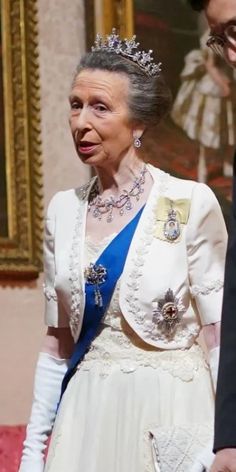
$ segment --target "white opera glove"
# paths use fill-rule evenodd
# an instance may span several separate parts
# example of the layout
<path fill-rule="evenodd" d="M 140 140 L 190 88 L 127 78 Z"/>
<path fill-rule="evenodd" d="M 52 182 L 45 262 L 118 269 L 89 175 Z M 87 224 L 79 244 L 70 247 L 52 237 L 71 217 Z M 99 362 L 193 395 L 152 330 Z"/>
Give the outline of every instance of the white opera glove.
<path fill-rule="evenodd" d="M 43 472 L 44 468 L 44 452 L 46 448 L 46 441 L 52 429 L 56 414 L 57 406 L 60 398 L 61 386 L 63 378 L 67 369 L 67 360 L 56 358 L 45 352 L 40 352 L 36 368 L 34 386 L 33 401 L 30 419 L 27 427 L 20 467 L 18 472 Z"/>

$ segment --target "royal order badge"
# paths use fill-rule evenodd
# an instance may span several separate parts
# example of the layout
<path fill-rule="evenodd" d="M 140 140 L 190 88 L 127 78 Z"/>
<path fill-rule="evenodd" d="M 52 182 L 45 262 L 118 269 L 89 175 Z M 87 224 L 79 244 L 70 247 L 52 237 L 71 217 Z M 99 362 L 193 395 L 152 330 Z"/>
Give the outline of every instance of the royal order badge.
<path fill-rule="evenodd" d="M 170 289 L 168 289 L 163 299 L 154 302 L 153 317 L 153 322 L 157 324 L 160 329 L 164 332 L 167 337 L 171 337 L 174 333 L 177 327 L 180 323 L 184 312 L 186 311 L 184 306 L 181 302 L 179 298 L 175 297 L 173 291 Z"/>
<path fill-rule="evenodd" d="M 172 207 L 168 212 L 168 216 L 167 220 L 164 225 L 164 237 L 170 241 L 174 241 L 179 238 L 179 237 L 181 233 L 179 220 L 178 222 L 177 217 L 177 213 Z"/>

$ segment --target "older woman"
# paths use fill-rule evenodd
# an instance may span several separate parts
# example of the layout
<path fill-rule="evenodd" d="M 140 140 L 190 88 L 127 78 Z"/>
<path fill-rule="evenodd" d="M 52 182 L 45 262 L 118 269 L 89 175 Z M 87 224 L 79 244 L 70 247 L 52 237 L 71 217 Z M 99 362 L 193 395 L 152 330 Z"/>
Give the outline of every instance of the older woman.
<path fill-rule="evenodd" d="M 160 73 L 160 65 L 152 62 L 151 53 L 139 52 L 136 40 L 122 41 L 114 31 L 105 40 L 98 36 L 93 51 L 85 55 L 79 64 L 70 95 L 70 125 L 76 149 L 82 162 L 94 168 L 96 176 L 85 186 L 56 194 L 49 206 L 46 222 L 45 249 L 45 283 L 47 335 L 37 365 L 32 412 L 25 440 L 20 472 L 79 472 L 103 472 L 186 471 L 202 462 L 195 459 L 212 434 L 213 400 L 212 375 L 214 380 L 217 363 L 218 340 L 226 237 L 225 227 L 220 208 L 212 191 L 204 184 L 177 179 L 148 164 L 144 164 L 140 158 L 140 148 L 146 130 L 157 124 L 169 108 L 170 94 Z M 202 329 L 209 352 L 210 368 L 196 339 Z M 45 469 L 43 457 L 45 443 L 56 417 L 55 423 Z"/>

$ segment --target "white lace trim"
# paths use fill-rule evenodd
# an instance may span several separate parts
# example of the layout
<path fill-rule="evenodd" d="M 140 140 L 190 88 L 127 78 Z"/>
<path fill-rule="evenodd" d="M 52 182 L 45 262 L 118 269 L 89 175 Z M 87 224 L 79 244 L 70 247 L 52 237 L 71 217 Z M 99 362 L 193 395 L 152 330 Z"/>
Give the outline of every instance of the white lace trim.
<path fill-rule="evenodd" d="M 151 216 L 149 216 L 148 222 L 144 230 L 144 236 L 140 239 L 140 243 L 136 249 L 136 256 L 132 262 L 132 266 L 135 268 L 129 273 L 128 283 L 127 281 L 128 291 L 126 299 L 128 303 L 128 309 L 131 314 L 135 319 L 136 323 L 140 324 L 144 324 L 145 322 L 146 313 L 140 309 L 139 299 L 137 295 L 139 291 L 140 285 L 139 279 L 141 278 L 142 274 L 142 268 L 145 262 L 145 257 L 149 250 L 154 237 L 153 232 L 153 227 L 156 217 L 155 212 L 156 208 L 154 208 Z M 168 187 L 169 174 L 163 173 L 160 174 L 159 184 L 152 200 L 156 200 L 158 192 L 161 194 L 165 193 Z"/>
<path fill-rule="evenodd" d="M 110 303 L 103 320 L 104 325 L 109 326 L 119 331 L 122 331 L 122 326 L 121 328 L 122 320 L 125 320 L 124 319 L 121 313 L 119 302 L 120 284 L 120 280 L 118 280 Z"/>
<path fill-rule="evenodd" d="M 80 204 L 79 207 L 73 234 L 71 251 L 70 256 L 70 263 L 69 265 L 70 275 L 69 279 L 71 291 L 71 307 L 69 324 L 73 337 L 76 338 L 77 332 L 81 317 L 81 299 L 83 296 L 83 291 L 81 286 L 80 288 L 80 272 L 81 268 L 80 253 L 80 246 L 82 238 L 83 218 L 83 205 Z M 78 191 L 78 196 L 80 200 L 84 201 L 87 199 L 89 190 L 94 181 L 90 181 L 90 182 L 81 187 Z M 111 234 L 108 238 L 104 238 L 101 242 L 101 247 L 99 243 L 99 249 L 88 237 L 90 248 L 90 250 L 96 251 L 97 254 L 104 243 L 106 245 L 107 240 L 115 236 Z"/>
<path fill-rule="evenodd" d="M 57 295 L 55 290 L 54 287 L 44 284 L 43 285 L 43 291 L 45 296 L 48 301 L 50 301 L 52 299 L 55 301 L 59 300 L 57 299 Z"/>
<path fill-rule="evenodd" d="M 208 295 L 212 292 L 216 292 L 220 291 L 223 287 L 224 283 L 222 280 L 218 279 L 217 280 L 209 281 L 208 283 L 201 285 L 193 285 L 190 289 L 191 294 L 194 298 L 195 297 L 199 295 Z"/>
<path fill-rule="evenodd" d="M 137 324 L 142 325 L 142 331 L 147 334 L 149 338 L 155 341 L 158 339 L 169 348 L 177 343 L 181 343 L 181 341 L 196 337 L 199 332 L 199 326 L 195 323 L 188 324 L 183 320 L 177 327 L 172 341 L 167 337 L 165 332 L 161 331 L 148 315 L 145 311 L 141 310 L 140 305 L 140 301 L 138 295 L 140 287 L 140 280 L 143 273 L 142 267 L 144 266 L 146 256 L 150 249 L 150 247 L 154 237 L 153 229 L 156 218 L 156 209 L 153 203 L 153 211 L 149 218 L 146 226 L 144 229 L 144 236 L 140 238 L 140 242 L 136 250 L 136 254 L 132 262 L 133 270 L 129 273 L 127 285 L 128 287 L 126 299 L 128 311 L 134 319 Z M 163 172 L 160 177 L 160 181 L 157 190 L 152 198 L 157 199 L 158 193 L 162 195 L 168 190 L 169 175 Z"/>
<path fill-rule="evenodd" d="M 195 344 L 190 349 L 184 350 L 173 350 L 163 351 L 146 344 L 129 326 L 121 315 L 117 320 L 120 318 L 120 326 L 123 322 L 123 331 L 119 330 L 103 325 L 100 333 L 92 344 L 82 363 L 80 364 L 79 369 L 87 371 L 93 369 L 97 371 L 101 377 L 106 377 L 117 367 L 123 372 L 127 374 L 132 373 L 140 367 L 149 367 L 155 369 L 159 368 L 170 373 L 173 377 L 177 377 L 186 382 L 191 381 L 201 368 L 208 369 L 208 365 L 205 359 L 203 352 L 199 346 Z"/>
<path fill-rule="evenodd" d="M 80 312 L 80 301 L 83 294 L 79 284 L 80 274 L 79 272 L 80 268 L 80 256 L 79 245 L 81 241 L 82 237 L 83 210 L 83 205 L 79 205 L 78 213 L 76 219 L 73 236 L 70 257 L 70 262 L 69 266 L 70 272 L 70 276 L 69 278 L 71 290 L 71 307 L 69 323 L 72 334 L 74 338 L 76 338 L 78 326 L 79 325 L 81 313 Z M 78 196 L 81 200 L 85 200 L 87 197 L 89 187 L 90 189 L 91 181 L 80 188 Z"/>
<path fill-rule="evenodd" d="M 99 241 L 96 242 L 92 240 L 92 239 L 90 235 L 86 235 L 85 239 L 87 254 L 86 260 L 86 264 L 87 266 L 90 262 L 94 262 L 96 258 L 98 258 L 101 253 L 117 234 L 115 232 L 110 235 L 106 236 Z"/>

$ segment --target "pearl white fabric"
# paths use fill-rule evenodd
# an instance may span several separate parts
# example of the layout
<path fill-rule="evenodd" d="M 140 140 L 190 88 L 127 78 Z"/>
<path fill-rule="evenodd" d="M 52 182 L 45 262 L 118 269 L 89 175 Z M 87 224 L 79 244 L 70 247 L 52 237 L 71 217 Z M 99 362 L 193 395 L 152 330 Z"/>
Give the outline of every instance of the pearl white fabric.
<path fill-rule="evenodd" d="M 147 365 L 140 366 L 131 372 L 124 372 L 115 363 L 111 366 L 109 374 L 104 375 L 103 365 L 99 369 L 96 363 L 87 370 L 85 364 L 81 370 L 77 372 L 71 381 L 65 394 L 55 424 L 46 467 L 46 472 L 65 472 L 69 467 L 70 472 L 75 472 L 82 470 L 89 472 L 154 472 L 153 455 L 149 432 L 158 428 L 161 433 L 169 429 L 168 443 L 172 438 L 171 432 L 174 427 L 177 432 L 183 427 L 191 440 L 191 427 L 197 428 L 206 424 L 206 435 L 203 442 L 196 437 L 197 446 L 194 452 L 199 453 L 210 438 L 213 421 L 213 398 L 208 370 L 202 365 L 192 369 L 195 375 L 191 381 L 182 381 L 183 363 L 187 362 L 187 371 L 189 362 L 188 353 L 184 354 L 175 350 L 173 362 L 173 370 L 171 374 L 168 358 L 168 352 L 166 363 L 162 357 L 163 367 L 153 368 Z M 170 446 L 169 451 L 173 455 L 169 457 L 170 465 L 161 472 L 188 472 L 184 465 L 179 467 L 179 460 L 183 454 L 182 450 L 179 455 L 174 454 L 173 450 L 181 446 L 177 435 Z M 188 461 L 189 466 L 193 463 L 196 456 L 192 455 Z"/>
<path fill-rule="evenodd" d="M 191 347 L 199 333 L 200 325 L 218 322 L 221 316 L 222 295 L 224 274 L 224 263 L 226 248 L 226 229 L 219 205 L 212 191 L 206 185 L 174 178 L 150 165 L 146 166 L 153 177 L 153 186 L 131 243 L 123 272 L 119 296 L 119 303 L 123 316 L 139 337 L 149 344 L 162 349 L 177 349 Z M 69 326 L 76 342 L 79 336 L 82 324 L 85 303 L 84 282 L 84 242 L 89 190 L 93 184 L 93 179 L 88 185 L 79 189 L 60 192 L 54 197 L 49 207 L 46 225 L 45 248 L 45 273 L 46 323 L 50 326 Z M 181 237 L 172 243 L 155 231 L 160 224 L 164 227 L 167 216 L 160 223 L 157 211 L 157 204 L 163 196 L 177 208 L 179 199 L 184 199 L 190 203 L 190 212 L 186 223 L 181 225 Z M 159 328 L 154 319 L 154 310 L 159 301 L 163 299 L 170 288 L 183 308 L 183 316 L 174 334 L 171 338 Z"/>
<path fill-rule="evenodd" d="M 148 169 L 153 177 L 153 186 L 132 241 L 121 278 L 118 282 L 109 307 L 101 325 L 99 333 L 69 384 L 62 400 L 55 424 L 45 472 L 66 472 L 69 466 L 70 472 L 157 472 L 160 464 L 162 472 L 188 472 L 202 449 L 212 437 L 214 396 L 209 368 L 196 339 L 202 325 L 220 321 L 226 244 L 226 231 L 219 205 L 213 193 L 206 185 L 177 179 L 148 165 Z M 49 206 L 45 244 L 45 269 L 46 323 L 51 326 L 69 326 L 76 342 L 80 334 L 85 303 L 84 284 L 84 268 L 91 262 L 95 261 L 109 240 L 102 241 L 98 248 L 85 238 L 86 217 L 89 191 L 93 182 L 82 188 L 57 194 Z M 157 204 L 163 196 L 177 207 L 179 199 L 189 202 L 190 211 L 185 223 L 181 224 L 181 237 L 173 243 L 159 235 L 160 225 L 164 226 L 165 220 L 160 221 L 157 211 Z M 184 307 L 184 315 L 172 337 L 161 331 L 154 322 L 153 309 L 170 288 Z M 165 456 L 169 458 L 168 462 L 161 464 Z M 189 444 L 189 451 L 185 451 L 185 444 Z"/>
<path fill-rule="evenodd" d="M 121 314 L 119 306 L 119 291 L 120 283 L 118 282 L 110 307 L 104 319 L 98 336 L 94 341 L 84 360 L 69 384 L 62 400 L 55 424 L 46 466 L 46 472 L 65 472 L 69 468 L 70 472 L 77 472 L 81 470 L 88 472 L 156 472 L 153 447 L 150 434 L 156 434 L 161 457 L 168 457 L 168 461 L 164 461 L 161 472 L 186 472 L 211 436 L 213 419 L 213 393 L 209 370 L 201 348 L 196 344 L 187 350 L 163 351 L 149 345 L 137 336 Z M 97 249 L 87 238 L 86 265 L 96 259 L 102 248 L 102 242 Z M 189 453 L 185 449 L 187 441 L 189 445 Z M 108 239 L 103 244 L 108 244 Z"/>

